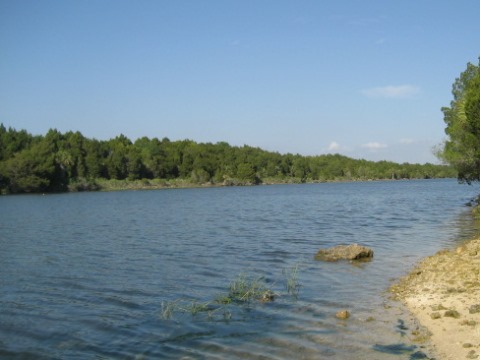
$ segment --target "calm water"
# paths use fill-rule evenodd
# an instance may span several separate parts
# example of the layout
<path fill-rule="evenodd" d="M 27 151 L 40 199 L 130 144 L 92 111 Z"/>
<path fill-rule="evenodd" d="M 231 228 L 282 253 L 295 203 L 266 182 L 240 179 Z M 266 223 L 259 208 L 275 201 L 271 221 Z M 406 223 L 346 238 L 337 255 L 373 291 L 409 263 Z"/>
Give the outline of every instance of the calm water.
<path fill-rule="evenodd" d="M 416 261 L 444 247 L 452 247 L 462 240 L 473 236 L 476 231 L 464 204 L 478 193 L 478 187 L 459 185 L 453 180 L 345 183 L 98 193 L 0 197 L 0 358 L 47 359 L 402 359 L 415 358 L 417 350 L 401 332 L 403 313 L 398 306 L 391 307 L 385 291 L 394 279 L 406 273 Z M 170 318 L 164 316 L 170 303 L 179 307 L 191 302 L 210 302 L 227 292 L 229 283 L 241 273 L 263 278 L 267 286 L 278 294 L 274 302 L 219 307 L 211 303 L 209 311 L 193 315 L 176 309 Z M 324 263 L 312 259 L 319 248 L 355 242 L 374 248 L 375 260 L 356 266 L 346 263 Z M 284 271 L 298 265 L 300 289 L 297 300 L 286 292 Z M 343 308 L 349 309 L 353 316 L 347 321 L 336 320 L 334 313 Z"/>

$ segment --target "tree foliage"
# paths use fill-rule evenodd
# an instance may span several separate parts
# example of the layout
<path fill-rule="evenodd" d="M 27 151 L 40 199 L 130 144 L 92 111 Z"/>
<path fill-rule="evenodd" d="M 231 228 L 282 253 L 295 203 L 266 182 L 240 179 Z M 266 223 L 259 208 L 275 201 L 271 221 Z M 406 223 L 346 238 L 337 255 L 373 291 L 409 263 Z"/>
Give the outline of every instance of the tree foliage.
<path fill-rule="evenodd" d="M 376 162 L 353 159 L 340 155 L 305 156 L 272 152 L 249 146 L 232 146 L 225 142 L 213 143 L 197 143 L 191 140 L 171 141 L 167 138 L 162 139 L 143 137 L 133 142 L 122 134 L 105 142 L 86 138 L 79 132 L 68 132 L 64 134 L 54 129 L 48 131 L 45 136 L 33 136 L 24 130 L 7 129 L 0 123 L 0 193 L 40 192 L 97 189 L 96 180 L 101 179 L 124 181 L 143 180 L 147 182 L 154 179 L 171 180 L 181 180 L 191 184 L 250 185 L 275 182 L 294 183 L 345 180 L 428 178 L 455 177 L 456 173 L 451 167 L 428 164 L 401 164 L 385 161 Z M 468 105 L 471 112 L 479 111 L 474 106 Z"/>
<path fill-rule="evenodd" d="M 457 170 L 459 180 L 469 183 L 476 181 L 480 181 L 480 60 L 478 65 L 474 65 L 468 62 L 466 70 L 455 80 L 452 89 L 453 99 L 450 104 L 450 107 L 443 107 L 442 110 L 446 127 L 445 131 L 448 137 L 444 144 L 443 149 L 438 153 L 439 157 L 451 165 Z"/>

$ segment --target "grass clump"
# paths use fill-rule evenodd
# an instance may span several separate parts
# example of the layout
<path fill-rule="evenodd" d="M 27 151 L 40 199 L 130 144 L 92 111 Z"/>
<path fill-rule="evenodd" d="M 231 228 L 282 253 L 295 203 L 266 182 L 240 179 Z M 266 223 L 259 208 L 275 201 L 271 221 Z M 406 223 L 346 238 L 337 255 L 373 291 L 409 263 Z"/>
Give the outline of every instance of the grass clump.
<path fill-rule="evenodd" d="M 207 313 L 210 318 L 218 309 L 218 307 L 214 306 L 209 302 L 198 302 L 195 300 L 191 301 L 185 300 L 176 300 L 174 301 L 162 302 L 161 306 L 161 310 L 160 317 L 165 320 L 171 319 L 175 313 L 182 313 L 191 314 L 193 317 L 203 312 Z"/>
<path fill-rule="evenodd" d="M 287 268 L 283 270 L 283 274 L 285 278 L 286 282 L 285 286 L 288 294 L 292 296 L 296 299 L 298 298 L 299 291 L 301 286 L 298 279 L 298 275 L 299 267 L 297 263 L 296 265 L 290 268 Z"/>
<path fill-rule="evenodd" d="M 183 304 L 179 309 L 180 310 L 185 313 L 189 313 L 193 316 L 194 316 L 201 312 L 207 312 L 213 310 L 215 310 L 211 307 L 209 302 L 201 303 L 203 302 L 198 302 L 194 300 L 190 303 Z"/>
<path fill-rule="evenodd" d="M 167 320 L 171 319 L 177 307 L 177 305 L 178 301 L 166 301 L 161 303 L 161 318 Z"/>
<path fill-rule="evenodd" d="M 249 276 L 244 273 L 240 273 L 235 279 L 230 282 L 227 292 L 216 297 L 214 301 L 201 302 L 189 300 L 177 300 L 166 302 L 162 302 L 160 317 L 166 320 L 171 319 L 175 313 L 191 314 L 193 316 L 203 313 L 207 314 L 209 319 L 213 319 L 215 315 L 223 314 L 223 319 L 229 321 L 232 316 L 230 305 L 249 305 L 255 301 L 264 303 L 273 301 L 278 294 L 275 293 L 267 286 L 263 277 L 257 277 Z M 298 280 L 298 264 L 291 268 L 282 270 L 286 281 L 286 289 L 289 295 L 297 298 L 300 287 Z"/>
<path fill-rule="evenodd" d="M 220 297 L 220 303 L 226 304 L 233 303 L 248 303 L 254 300 L 260 300 L 265 301 L 270 298 L 273 300 L 273 292 L 267 288 L 262 277 L 256 278 L 248 277 L 247 275 L 242 273 L 230 283 L 228 295 Z"/>

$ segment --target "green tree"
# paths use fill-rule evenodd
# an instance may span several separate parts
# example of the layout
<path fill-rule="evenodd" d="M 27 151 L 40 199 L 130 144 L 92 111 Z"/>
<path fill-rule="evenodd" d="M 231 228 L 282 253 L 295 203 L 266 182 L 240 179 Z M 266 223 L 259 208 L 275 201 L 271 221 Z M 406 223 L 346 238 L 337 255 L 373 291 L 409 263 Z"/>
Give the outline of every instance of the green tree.
<path fill-rule="evenodd" d="M 238 165 L 236 174 L 236 178 L 245 184 L 256 184 L 260 183 L 260 179 L 257 177 L 255 169 L 253 165 L 249 163 L 242 163 Z"/>
<path fill-rule="evenodd" d="M 294 177 L 298 179 L 302 182 L 305 182 L 308 174 L 310 173 L 308 162 L 308 158 L 297 155 L 293 161 L 291 168 L 291 172 Z"/>
<path fill-rule="evenodd" d="M 90 179 L 101 178 L 107 178 L 107 173 L 105 165 L 105 159 L 108 152 L 104 143 L 94 139 L 92 140 L 87 139 L 84 141 L 85 157 L 86 177 Z"/>
<path fill-rule="evenodd" d="M 55 175 L 55 155 L 52 154 L 50 145 L 45 141 L 41 141 L 30 147 L 17 153 L 5 162 L 0 165 L 0 173 L 3 178 L 5 190 L 10 193 L 33 192 L 43 192 L 56 189 L 53 182 Z"/>
<path fill-rule="evenodd" d="M 145 167 L 142 161 L 140 151 L 134 147 L 130 147 L 127 154 L 127 164 L 128 180 L 135 180 L 145 178 Z"/>
<path fill-rule="evenodd" d="M 0 161 L 11 158 L 14 154 L 30 146 L 33 140 L 33 136 L 29 134 L 24 130 L 18 131 L 10 127 L 8 131 L 3 124 L 4 123 L 0 123 Z"/>
<path fill-rule="evenodd" d="M 63 142 L 61 144 L 61 149 L 66 152 L 67 152 L 71 159 L 72 164 L 70 168 L 68 169 L 69 173 L 69 177 L 74 179 L 79 178 L 87 178 L 87 173 L 86 160 L 85 139 L 83 135 L 79 132 L 70 132 L 65 133 Z"/>
<path fill-rule="evenodd" d="M 438 155 L 442 159 L 453 166 L 458 172 L 458 179 L 469 183 L 480 180 L 480 61 L 478 66 L 468 63 L 465 71 L 461 73 L 460 77 L 455 80 L 452 91 L 453 99 L 449 107 L 443 107 L 442 110 L 446 127 L 445 131 L 448 137 Z"/>
<path fill-rule="evenodd" d="M 122 180 L 127 178 L 129 171 L 128 165 L 129 161 L 128 157 L 129 149 L 132 144 L 130 140 L 122 134 L 108 142 L 108 155 L 106 161 L 106 166 L 109 179 L 115 179 Z"/>

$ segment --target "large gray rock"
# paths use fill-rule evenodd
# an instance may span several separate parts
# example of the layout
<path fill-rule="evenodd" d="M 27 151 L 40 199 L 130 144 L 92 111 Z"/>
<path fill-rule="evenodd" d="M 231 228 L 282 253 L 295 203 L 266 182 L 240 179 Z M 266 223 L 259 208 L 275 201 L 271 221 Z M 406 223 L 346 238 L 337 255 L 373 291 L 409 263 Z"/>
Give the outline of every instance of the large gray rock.
<path fill-rule="evenodd" d="M 364 246 L 361 246 L 357 244 L 351 244 L 349 245 L 339 245 L 331 248 L 325 249 L 320 249 L 315 256 L 316 260 L 330 261 L 347 260 L 370 260 L 373 256 L 373 250 Z"/>

